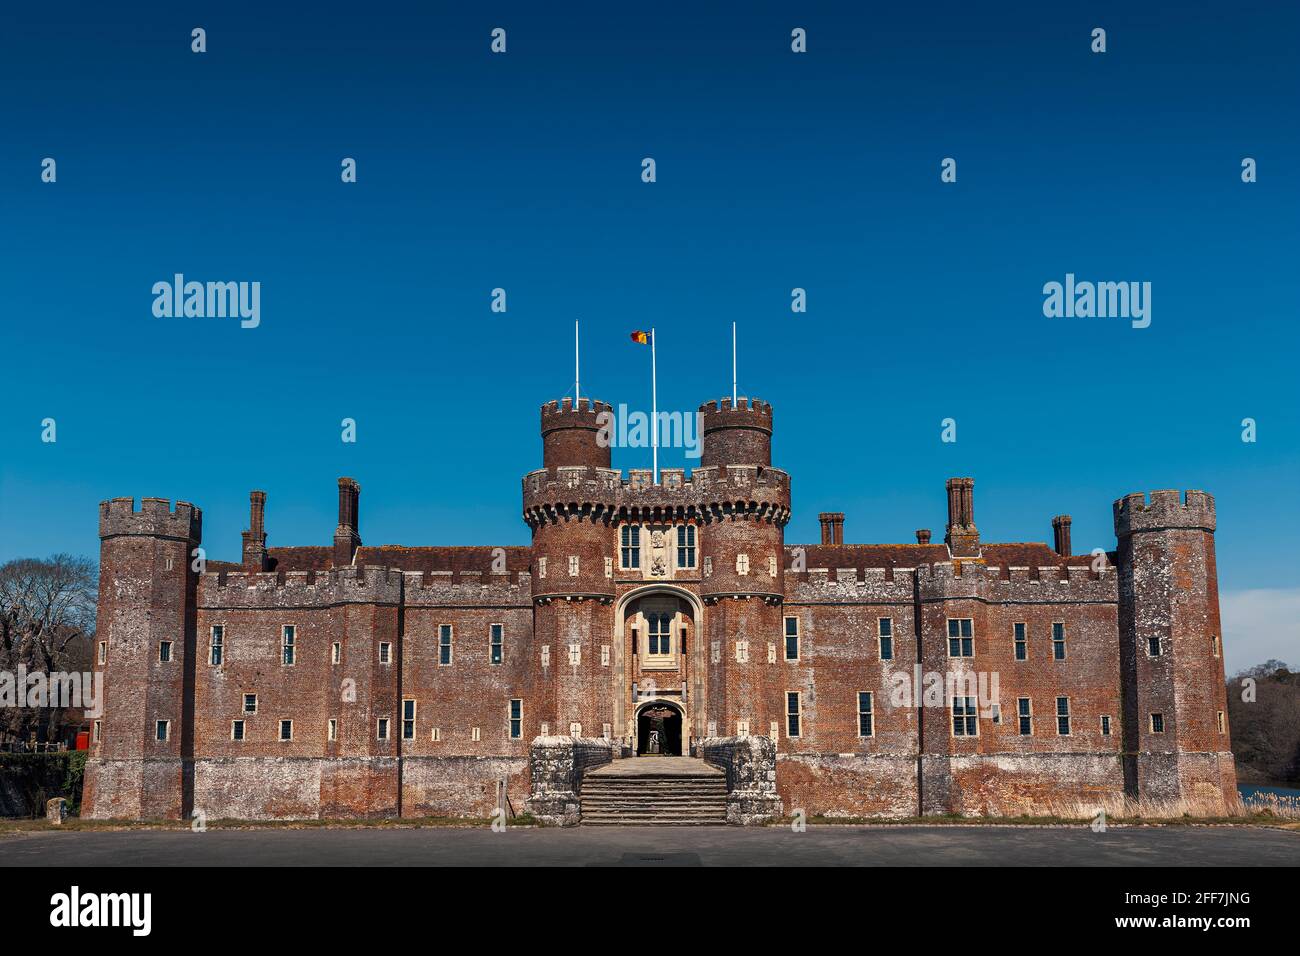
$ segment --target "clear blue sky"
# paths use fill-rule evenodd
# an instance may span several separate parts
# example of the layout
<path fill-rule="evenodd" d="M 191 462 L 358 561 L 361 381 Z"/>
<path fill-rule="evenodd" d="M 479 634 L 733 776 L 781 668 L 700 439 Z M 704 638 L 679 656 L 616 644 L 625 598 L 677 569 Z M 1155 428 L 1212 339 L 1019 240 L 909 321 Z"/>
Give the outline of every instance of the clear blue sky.
<path fill-rule="evenodd" d="M 1294 587 L 1300 423 L 1296 404 L 1298 74 L 1296 6 L 1264 3 L 819 5 L 804 13 L 787 4 L 493 5 L 479 13 L 431 3 L 310 4 L 292 15 L 269 3 L 14 6 L 0 35 L 0 301 L 5 378 L 0 469 L 0 559 L 62 551 L 96 555 L 96 502 L 119 495 L 180 497 L 202 506 L 209 555 L 236 557 L 250 488 L 265 488 L 271 545 L 328 543 L 335 523 L 337 475 L 362 482 L 362 537 L 370 544 L 524 544 L 519 477 L 539 464 L 538 405 L 572 389 L 572 319 L 583 319 L 585 394 L 646 408 L 649 355 L 627 333 L 653 324 L 659 332 L 660 408 L 685 410 L 730 391 L 730 321 L 740 322 L 740 389 L 776 406 L 775 463 L 792 471 L 796 513 L 786 540 L 815 541 L 818 510 L 845 510 L 848 541 L 907 541 L 918 526 L 943 531 L 946 476 L 974 475 L 976 520 L 987 540 L 1048 540 L 1051 514 L 1073 513 L 1076 550 L 1113 546 L 1111 500 L 1152 487 L 1204 488 L 1218 497 L 1223 588 Z M 178 271 L 193 279 L 261 281 L 261 327 L 243 331 L 234 320 L 154 318 L 150 288 Z M 1070 271 L 1082 279 L 1151 281 L 1152 326 L 1138 331 L 1122 320 L 1044 318 L 1041 287 Z M 489 30 L 507 28 L 508 54 L 489 55 Z M 209 53 L 190 53 L 191 27 L 207 28 Z M 341 158 L 358 159 L 359 183 L 340 183 Z M 806 27 L 810 53 L 791 54 L 789 33 Z M 1089 52 L 1092 27 L 1108 29 L 1108 53 Z M 343 416 L 359 422 L 355 446 L 338 440 Z M 649 453 L 622 452 L 615 467 L 646 467 Z M 1258 159 L 1259 183 L 1239 181 L 1244 156 Z M 788 309 L 794 286 L 809 290 L 806 315 Z M 58 183 L 39 182 L 44 156 L 58 159 Z M 507 289 L 508 313 L 489 311 L 490 289 Z M 939 182 L 942 158 L 958 160 L 958 183 Z M 1258 443 L 1240 441 L 1242 418 L 1258 419 Z M 42 418 L 57 419 L 58 443 L 40 442 Z M 957 419 L 958 442 L 940 443 L 940 421 Z M 658 183 L 639 181 L 645 156 L 658 161 Z"/>

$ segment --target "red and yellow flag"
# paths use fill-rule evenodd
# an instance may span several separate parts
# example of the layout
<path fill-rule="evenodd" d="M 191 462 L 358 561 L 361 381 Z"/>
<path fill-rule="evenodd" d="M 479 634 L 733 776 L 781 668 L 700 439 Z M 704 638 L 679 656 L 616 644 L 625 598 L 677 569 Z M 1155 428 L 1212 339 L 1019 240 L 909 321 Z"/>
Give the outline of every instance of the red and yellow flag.
<path fill-rule="evenodd" d="M 631 340 L 639 344 L 649 344 L 650 333 L 640 330 L 636 330 L 631 333 Z"/>

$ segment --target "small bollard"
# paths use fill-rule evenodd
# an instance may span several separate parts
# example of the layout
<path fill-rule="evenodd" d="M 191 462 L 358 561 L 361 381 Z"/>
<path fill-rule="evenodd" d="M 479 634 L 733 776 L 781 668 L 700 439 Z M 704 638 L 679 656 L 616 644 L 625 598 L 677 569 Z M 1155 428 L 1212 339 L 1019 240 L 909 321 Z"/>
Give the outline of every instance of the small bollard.
<path fill-rule="evenodd" d="M 46 806 L 46 818 L 49 823 L 56 826 L 60 826 L 67 814 L 67 806 L 65 798 L 57 797 L 47 801 Z"/>

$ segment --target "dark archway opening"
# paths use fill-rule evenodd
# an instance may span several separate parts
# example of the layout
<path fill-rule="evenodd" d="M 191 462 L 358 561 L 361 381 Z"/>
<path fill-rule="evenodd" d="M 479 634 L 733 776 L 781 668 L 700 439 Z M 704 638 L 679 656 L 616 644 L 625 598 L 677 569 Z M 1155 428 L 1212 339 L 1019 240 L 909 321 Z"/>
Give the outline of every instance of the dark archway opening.
<path fill-rule="evenodd" d="M 651 705 L 642 710 L 637 719 L 638 736 L 637 749 L 638 755 L 651 755 L 680 756 L 682 752 L 682 715 L 676 708 L 665 705 Z"/>

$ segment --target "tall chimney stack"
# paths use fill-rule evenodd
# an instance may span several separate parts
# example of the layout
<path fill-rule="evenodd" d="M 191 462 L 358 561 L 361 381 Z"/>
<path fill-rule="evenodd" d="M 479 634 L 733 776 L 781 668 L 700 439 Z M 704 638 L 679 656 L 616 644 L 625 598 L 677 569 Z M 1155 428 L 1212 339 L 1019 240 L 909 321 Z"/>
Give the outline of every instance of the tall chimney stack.
<path fill-rule="evenodd" d="M 949 478 L 946 484 L 948 500 L 948 521 L 945 540 L 953 557 L 978 557 L 980 552 L 978 531 L 973 520 L 973 478 Z"/>
<path fill-rule="evenodd" d="M 918 544 L 927 545 L 931 543 L 931 533 L 930 529 L 919 529 L 915 532 L 916 536 L 916 541 Z"/>
<path fill-rule="evenodd" d="M 1054 549 L 1059 556 L 1071 556 L 1071 529 L 1072 519 L 1070 515 L 1056 515 L 1052 520 L 1054 543 Z"/>
<path fill-rule="evenodd" d="M 359 502 L 360 486 L 354 479 L 341 476 L 338 480 L 338 523 L 334 537 L 334 565 L 338 567 L 351 565 L 355 553 L 362 543 L 359 533 Z"/>
<path fill-rule="evenodd" d="M 242 533 L 242 562 L 246 572 L 259 572 L 267 570 L 266 534 L 264 524 L 266 493 L 260 490 L 252 490 L 250 494 L 250 512 L 249 529 Z"/>
<path fill-rule="evenodd" d="M 819 513 L 819 519 L 821 530 L 821 544 L 826 545 L 843 545 L 843 525 L 844 517 L 843 513 Z"/>

